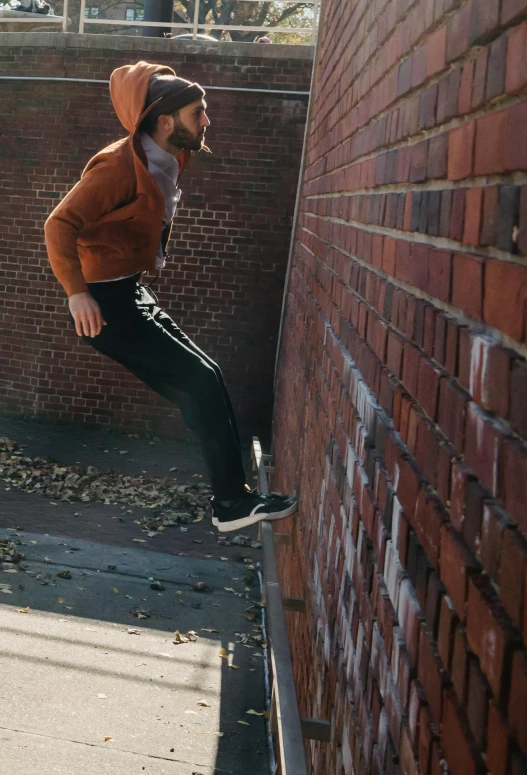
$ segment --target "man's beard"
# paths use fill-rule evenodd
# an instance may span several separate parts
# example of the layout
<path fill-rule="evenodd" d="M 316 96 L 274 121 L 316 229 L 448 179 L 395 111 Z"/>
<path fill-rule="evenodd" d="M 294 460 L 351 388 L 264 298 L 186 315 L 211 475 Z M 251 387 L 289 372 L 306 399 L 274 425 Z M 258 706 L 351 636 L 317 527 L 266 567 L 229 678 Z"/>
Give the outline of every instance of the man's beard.
<path fill-rule="evenodd" d="M 188 150 L 200 150 L 202 147 L 204 136 L 204 131 L 200 132 L 197 136 L 193 134 L 182 125 L 180 121 L 175 120 L 174 129 L 171 135 L 167 139 L 168 143 L 177 148 Z"/>

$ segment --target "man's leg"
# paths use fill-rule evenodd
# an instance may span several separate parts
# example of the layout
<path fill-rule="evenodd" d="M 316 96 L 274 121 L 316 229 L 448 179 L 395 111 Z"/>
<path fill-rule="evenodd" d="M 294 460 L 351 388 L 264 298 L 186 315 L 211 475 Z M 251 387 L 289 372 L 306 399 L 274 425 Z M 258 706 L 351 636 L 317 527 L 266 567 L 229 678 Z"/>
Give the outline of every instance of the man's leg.
<path fill-rule="evenodd" d="M 143 286 L 143 295 L 147 304 L 152 305 L 155 316 L 164 329 L 193 352 L 200 356 L 215 371 L 222 393 L 227 411 L 229 415 L 230 421 L 239 445 L 241 446 L 237 422 L 232 404 L 224 379 L 222 372 L 218 364 L 198 347 L 177 325 L 168 314 L 163 311 L 159 306 L 157 299 L 147 287 Z"/>

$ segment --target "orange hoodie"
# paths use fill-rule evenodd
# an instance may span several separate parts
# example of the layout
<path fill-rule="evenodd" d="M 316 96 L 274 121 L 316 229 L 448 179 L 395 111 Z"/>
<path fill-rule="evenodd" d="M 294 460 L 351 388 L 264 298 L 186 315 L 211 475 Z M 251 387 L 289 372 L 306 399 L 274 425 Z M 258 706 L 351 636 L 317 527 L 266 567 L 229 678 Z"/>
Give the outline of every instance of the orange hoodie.
<path fill-rule="evenodd" d="M 113 105 L 121 122 L 130 134 L 99 152 L 88 162 L 79 181 L 52 212 L 45 224 L 46 245 L 52 270 L 69 296 L 88 290 L 86 283 L 107 280 L 155 269 L 156 256 L 163 226 L 164 202 L 162 194 L 148 170 L 146 158 L 137 128 L 148 111 L 144 111 L 151 76 L 155 73 L 176 75 L 171 68 L 141 61 L 134 65 L 126 65 L 113 71 L 110 81 L 110 92 Z M 183 151 L 177 158 L 182 173 L 191 155 L 191 151 Z"/>

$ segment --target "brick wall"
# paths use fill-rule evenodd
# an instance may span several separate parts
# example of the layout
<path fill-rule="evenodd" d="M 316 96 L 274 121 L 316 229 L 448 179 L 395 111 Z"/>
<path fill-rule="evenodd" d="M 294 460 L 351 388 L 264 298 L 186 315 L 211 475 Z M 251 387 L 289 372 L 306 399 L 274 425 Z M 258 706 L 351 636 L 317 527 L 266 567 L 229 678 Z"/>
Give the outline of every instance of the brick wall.
<path fill-rule="evenodd" d="M 171 258 L 157 285 L 160 299 L 184 330 L 223 367 L 242 425 L 265 432 L 270 420 L 272 401 L 272 371 L 307 103 L 307 97 L 212 90 L 206 95 L 212 124 L 207 135 L 213 154 L 195 156 L 182 180 L 183 196 L 169 249 Z M 50 211 L 77 179 L 92 154 L 125 134 L 112 109 L 107 83 L 1 80 L 2 110 L 0 153 L 0 279 L 2 306 L 0 313 L 0 409 L 58 420 L 86 422 L 167 433 L 177 430 L 179 414 L 124 371 L 79 342 L 68 321 L 65 295 L 49 269 L 43 241 L 43 224 Z M 309 91 L 312 48 L 227 43 L 216 45 L 101 35 L 0 34 L 0 75 L 75 78 L 107 81 L 113 68 L 142 59 L 169 64 L 182 76 L 210 86 L 299 91 Z"/>
<path fill-rule="evenodd" d="M 369 773 L 518 775 L 527 771 L 527 191 L 527 2 L 523 0 L 325 0 L 297 235 L 292 262 L 274 416 L 275 487 L 300 492 L 300 516 L 293 522 L 293 547 L 279 547 L 284 593 L 306 596 L 308 615 L 288 614 L 302 714 L 333 720 L 332 743 L 308 745 L 313 774 Z"/>

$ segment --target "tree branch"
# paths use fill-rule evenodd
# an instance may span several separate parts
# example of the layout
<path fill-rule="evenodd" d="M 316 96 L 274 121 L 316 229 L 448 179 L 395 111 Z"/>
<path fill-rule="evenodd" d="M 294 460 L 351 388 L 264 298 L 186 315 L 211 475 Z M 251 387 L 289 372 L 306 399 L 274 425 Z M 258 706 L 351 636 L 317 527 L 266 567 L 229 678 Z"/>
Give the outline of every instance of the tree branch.
<path fill-rule="evenodd" d="M 271 2 L 263 2 L 262 6 L 258 15 L 257 22 L 256 26 L 263 26 L 271 5 Z"/>
<path fill-rule="evenodd" d="M 231 20 L 231 16 L 233 9 L 235 5 L 235 0 L 224 0 L 223 8 L 222 9 L 220 18 L 221 20 L 220 24 L 229 24 Z"/>
<path fill-rule="evenodd" d="M 274 21 L 273 26 L 277 26 L 283 21 L 300 10 L 312 7 L 312 6 L 307 4 L 299 3 L 294 6 L 290 8 L 283 10 L 278 19 Z"/>

